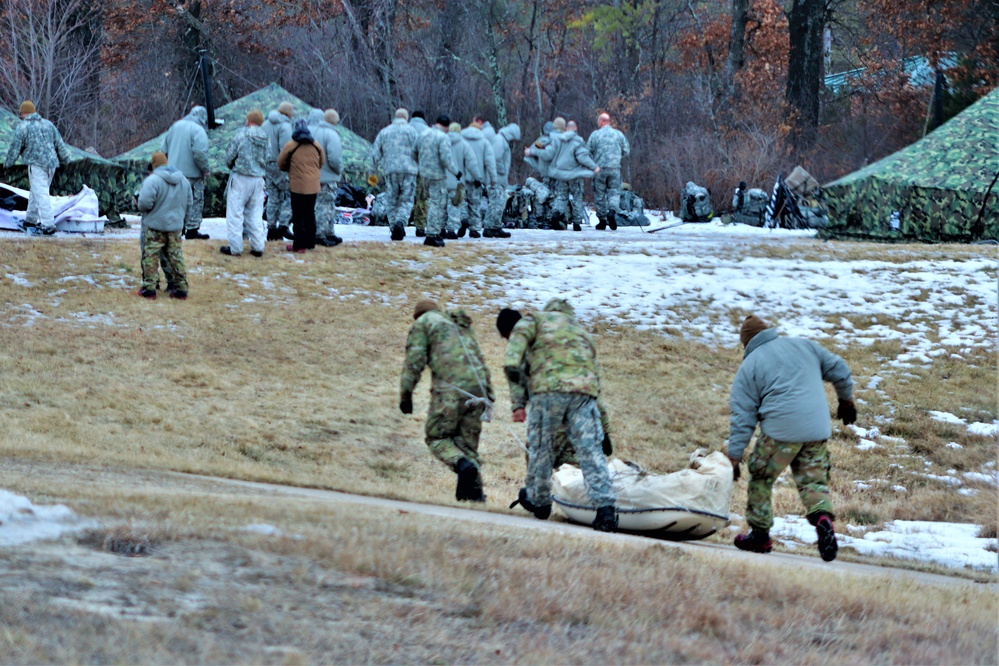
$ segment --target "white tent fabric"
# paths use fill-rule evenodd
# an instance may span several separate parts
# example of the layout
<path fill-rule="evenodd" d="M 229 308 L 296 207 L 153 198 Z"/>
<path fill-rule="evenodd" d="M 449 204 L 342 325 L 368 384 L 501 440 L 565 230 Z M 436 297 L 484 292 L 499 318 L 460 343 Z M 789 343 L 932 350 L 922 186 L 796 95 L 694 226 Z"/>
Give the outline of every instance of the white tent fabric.
<path fill-rule="evenodd" d="M 95 191 L 84 185 L 81 191 L 73 196 L 52 196 L 52 208 L 57 230 L 74 233 L 103 233 L 107 218 L 99 215 L 99 201 Z M 23 224 L 26 214 L 23 210 L 6 210 L 0 207 L 0 230 L 23 231 Z M 14 196 L 23 198 L 25 206 L 29 195 L 28 191 L 0 183 L 0 193 L 3 197 Z"/>

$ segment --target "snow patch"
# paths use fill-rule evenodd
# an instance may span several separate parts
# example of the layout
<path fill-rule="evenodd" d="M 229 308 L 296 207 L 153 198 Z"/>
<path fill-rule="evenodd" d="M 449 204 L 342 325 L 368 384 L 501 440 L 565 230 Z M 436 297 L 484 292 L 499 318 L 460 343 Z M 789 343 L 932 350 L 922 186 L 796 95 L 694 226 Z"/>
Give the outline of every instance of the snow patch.
<path fill-rule="evenodd" d="M 0 489 L 0 547 L 8 547 L 43 539 L 54 539 L 65 533 L 93 527 L 97 523 L 79 517 L 70 509 L 63 505 L 38 506 L 33 504 L 25 497 Z"/>

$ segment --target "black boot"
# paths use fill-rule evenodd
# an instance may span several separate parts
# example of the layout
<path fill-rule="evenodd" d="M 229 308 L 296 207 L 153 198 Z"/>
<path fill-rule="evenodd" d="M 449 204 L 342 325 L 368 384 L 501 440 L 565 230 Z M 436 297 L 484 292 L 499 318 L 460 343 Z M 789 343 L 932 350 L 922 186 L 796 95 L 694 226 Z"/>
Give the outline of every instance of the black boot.
<path fill-rule="evenodd" d="M 290 230 L 288 226 L 281 226 L 276 229 L 280 235 L 279 238 L 283 238 L 289 240 L 294 240 L 294 234 Z"/>
<path fill-rule="evenodd" d="M 549 220 L 549 225 L 552 230 L 565 230 L 566 228 L 565 223 L 564 225 L 565 218 L 564 214 L 556 211 L 551 216 Z"/>
<path fill-rule="evenodd" d="M 483 232 L 483 236 L 487 238 L 510 238 L 511 234 L 503 229 L 501 228 L 496 228 L 494 229 L 485 229 Z"/>
<path fill-rule="evenodd" d="M 618 520 L 614 505 L 599 507 L 596 512 L 596 516 L 592 526 L 596 531 L 609 532 L 613 532 L 617 531 L 618 525 Z"/>
<path fill-rule="evenodd" d="M 402 241 L 406 235 L 405 230 L 402 226 L 391 227 L 391 241 Z"/>
<path fill-rule="evenodd" d="M 444 247 L 445 243 L 443 239 L 439 236 L 425 236 L 424 245 L 434 247 Z"/>
<path fill-rule="evenodd" d="M 596 230 L 603 230 L 606 228 L 607 222 L 605 218 L 601 217 L 598 218 L 598 223 L 595 227 Z"/>
<path fill-rule="evenodd" d="M 477 239 L 481 237 L 481 235 L 479 231 L 475 230 L 471 230 L 467 233 L 469 233 L 469 238 Z"/>
<path fill-rule="evenodd" d="M 200 233 L 198 229 L 190 229 L 185 232 L 185 236 L 184 236 L 186 240 L 204 240 L 209 239 L 209 235 Z"/>
<path fill-rule="evenodd" d="M 460 225 L 459 229 L 456 235 L 460 238 L 464 237 L 469 228 L 469 225 L 467 221 L 462 221 Z"/>
<path fill-rule="evenodd" d="M 458 235 L 455 231 L 447 230 L 442 235 L 444 239 L 449 240 L 458 240 Z"/>
<path fill-rule="evenodd" d="M 473 500 L 476 495 L 481 495 L 481 488 L 476 494 L 476 483 L 479 474 L 478 469 L 471 461 L 466 458 L 461 458 L 455 465 L 454 469 L 457 475 L 456 491 L 455 496 L 456 500 L 461 501 Z"/>
<path fill-rule="evenodd" d="M 825 512 L 818 512 L 807 517 L 809 521 L 816 527 L 817 538 L 817 546 L 821 557 L 823 561 L 830 562 L 836 559 L 838 551 L 838 544 L 833 525 L 833 517 L 829 514 Z"/>
<path fill-rule="evenodd" d="M 282 238 L 280 233 L 276 227 L 271 227 L 267 229 L 267 240 L 272 241 L 281 240 Z"/>
<path fill-rule="evenodd" d="M 581 232 L 581 225 L 577 222 L 573 222 L 572 228 L 573 227 L 573 232 Z"/>
<path fill-rule="evenodd" d="M 607 220 L 608 227 L 613 231 L 617 229 L 616 216 L 616 212 L 612 210 L 608 213 Z"/>
<path fill-rule="evenodd" d="M 518 495 L 518 499 L 513 502 L 510 506 L 512 510 L 518 503 L 526 510 L 531 513 L 540 520 L 545 520 L 551 515 L 551 505 L 543 506 L 537 506 L 530 502 L 527 497 L 527 492 L 526 488 L 521 488 Z"/>
<path fill-rule="evenodd" d="M 415 236 L 418 237 L 425 237 L 426 233 L 424 228 L 416 228 L 415 231 Z"/>

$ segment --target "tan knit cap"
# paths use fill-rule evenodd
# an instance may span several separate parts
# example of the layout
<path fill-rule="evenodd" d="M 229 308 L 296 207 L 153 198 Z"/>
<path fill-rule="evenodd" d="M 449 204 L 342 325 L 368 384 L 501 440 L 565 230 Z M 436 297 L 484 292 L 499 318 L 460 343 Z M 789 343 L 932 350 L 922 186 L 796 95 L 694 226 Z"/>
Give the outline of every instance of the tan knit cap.
<path fill-rule="evenodd" d="M 566 121 L 563 117 L 558 117 L 553 120 L 553 125 L 556 130 L 562 131 L 566 129 Z"/>
<path fill-rule="evenodd" d="M 768 328 L 769 324 L 754 314 L 750 314 L 744 321 L 740 329 L 740 341 L 745 348 L 755 335 Z"/>
<path fill-rule="evenodd" d="M 453 122 L 449 125 L 448 129 L 450 133 L 460 133 L 462 129 L 460 123 Z"/>
<path fill-rule="evenodd" d="M 253 109 L 247 114 L 246 119 L 247 122 L 253 125 L 260 126 L 263 124 L 264 118 L 263 113 L 257 109 Z"/>
<path fill-rule="evenodd" d="M 293 117 L 294 110 L 292 104 L 286 101 L 280 104 L 277 109 L 279 113 L 284 115 L 289 118 Z"/>
<path fill-rule="evenodd" d="M 418 301 L 414 310 L 414 320 L 419 318 L 423 315 L 430 311 L 438 309 L 438 306 L 436 302 L 430 299 L 425 298 Z"/>
<path fill-rule="evenodd" d="M 36 108 L 32 101 L 28 100 L 24 100 L 21 104 L 19 108 L 19 113 L 25 115 L 30 115 L 36 113 Z"/>
<path fill-rule="evenodd" d="M 409 112 L 404 108 L 400 108 L 395 111 L 394 117 L 398 119 L 409 120 Z"/>
<path fill-rule="evenodd" d="M 162 151 L 157 151 L 152 154 L 150 162 L 152 169 L 155 169 L 161 166 L 167 165 L 168 161 L 167 157 Z"/>
<path fill-rule="evenodd" d="M 334 109 L 329 109 L 324 112 L 324 121 L 332 125 L 338 125 L 340 122 L 340 116 L 338 112 Z"/>

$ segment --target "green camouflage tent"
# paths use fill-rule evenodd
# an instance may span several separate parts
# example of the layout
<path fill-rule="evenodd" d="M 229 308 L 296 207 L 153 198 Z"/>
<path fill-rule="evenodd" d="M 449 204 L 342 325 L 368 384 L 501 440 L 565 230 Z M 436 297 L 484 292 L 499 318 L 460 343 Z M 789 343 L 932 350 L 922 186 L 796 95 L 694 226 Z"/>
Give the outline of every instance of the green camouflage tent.
<path fill-rule="evenodd" d="M 85 184 L 96 192 L 100 205 L 100 212 L 108 217 L 112 225 L 119 222 L 121 213 L 132 209 L 132 195 L 141 184 L 142 173 L 67 144 L 71 157 L 71 161 L 57 169 L 51 188 L 51 194 L 59 196 L 76 195 Z M 21 121 L 19 117 L 6 109 L 0 109 L 0 181 L 22 189 L 29 189 L 27 167 L 19 162 L 9 170 L 3 170 L 2 159 L 6 154 L 16 127 Z"/>
<path fill-rule="evenodd" d="M 265 117 L 283 101 L 289 101 L 294 107 L 294 117 L 307 117 L 312 108 L 307 104 L 273 82 L 266 87 L 216 109 L 215 114 L 216 120 L 223 120 L 224 124 L 208 132 L 209 140 L 209 157 L 211 172 L 206 182 L 205 201 L 205 215 L 211 217 L 221 217 L 225 215 L 225 190 L 229 172 L 224 162 L 224 152 L 237 131 L 244 126 L 247 113 L 255 108 L 261 110 Z M 366 188 L 366 178 L 372 171 L 369 158 L 371 144 L 341 124 L 337 126 L 343 146 L 344 182 Z M 115 158 L 115 161 L 132 168 L 146 169 L 153 152 L 161 149 L 163 134 Z"/>
<path fill-rule="evenodd" d="M 904 240 L 938 242 L 969 242 L 981 240 L 999 240 L 999 121 L 999 90 L 995 90 L 934 131 L 910 146 L 826 186 L 824 192 L 830 220 L 828 228 L 820 232 L 821 237 L 881 240 Z"/>

